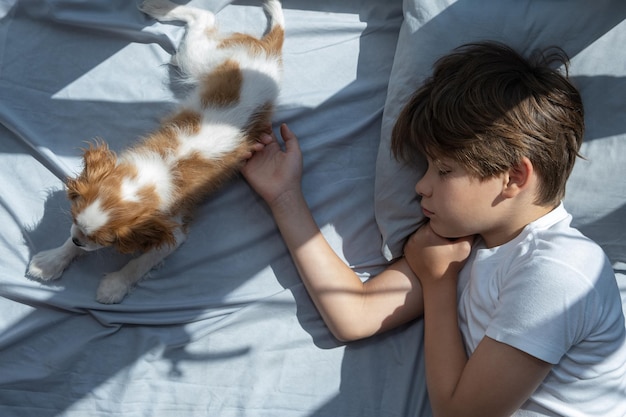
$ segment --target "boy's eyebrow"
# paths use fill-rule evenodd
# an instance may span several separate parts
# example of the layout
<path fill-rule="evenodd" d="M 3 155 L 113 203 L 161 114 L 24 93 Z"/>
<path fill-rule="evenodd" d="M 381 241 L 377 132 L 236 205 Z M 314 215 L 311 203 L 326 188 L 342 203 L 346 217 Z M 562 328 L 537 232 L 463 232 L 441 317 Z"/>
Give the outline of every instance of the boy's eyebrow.
<path fill-rule="evenodd" d="M 428 156 L 426 158 L 428 163 L 438 167 L 443 167 L 441 166 L 449 167 L 455 164 L 455 162 L 453 159 L 446 157 L 437 157 L 433 158 Z"/>

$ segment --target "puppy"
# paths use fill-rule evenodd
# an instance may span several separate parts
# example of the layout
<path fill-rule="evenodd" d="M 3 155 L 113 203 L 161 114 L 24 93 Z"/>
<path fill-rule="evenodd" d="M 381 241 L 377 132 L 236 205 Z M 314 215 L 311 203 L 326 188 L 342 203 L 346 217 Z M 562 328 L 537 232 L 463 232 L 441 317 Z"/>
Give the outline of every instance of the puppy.
<path fill-rule="evenodd" d="M 185 38 L 173 60 L 191 87 L 190 95 L 157 130 L 118 156 L 101 140 L 84 150 L 84 168 L 78 177 L 67 180 L 67 193 L 70 200 L 73 220 L 69 238 L 60 247 L 38 253 L 31 261 L 27 272 L 29 276 L 42 280 L 58 279 L 73 259 L 83 253 L 110 246 L 122 253 L 142 252 L 120 270 L 105 275 L 99 285 L 96 298 L 100 303 L 118 303 L 142 277 L 178 247 L 185 240 L 187 218 L 194 207 L 240 169 L 243 162 L 254 148 L 255 139 L 269 126 L 274 103 L 278 95 L 281 75 L 284 19 L 280 2 L 276 0 L 265 0 L 264 8 L 270 22 L 268 32 L 260 39 L 241 33 L 223 36 L 217 32 L 214 13 L 193 7 L 183 6 L 164 0 L 147 0 L 140 6 L 143 12 L 161 21 L 185 21 L 187 26 Z"/>

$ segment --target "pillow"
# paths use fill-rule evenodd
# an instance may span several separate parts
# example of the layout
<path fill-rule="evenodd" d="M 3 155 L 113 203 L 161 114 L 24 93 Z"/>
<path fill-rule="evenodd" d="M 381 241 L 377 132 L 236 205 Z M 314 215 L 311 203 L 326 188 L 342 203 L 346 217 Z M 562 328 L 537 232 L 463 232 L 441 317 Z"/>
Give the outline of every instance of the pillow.
<path fill-rule="evenodd" d="M 390 150 L 391 133 L 395 120 L 406 102 L 423 81 L 430 76 L 433 65 L 436 60 L 462 44 L 485 40 L 498 41 L 507 44 L 526 56 L 537 50 L 552 46 L 559 46 L 565 51 L 572 60 L 570 74 L 581 91 L 586 109 L 592 106 L 605 104 L 597 94 L 585 94 L 584 86 L 591 81 L 575 75 L 589 70 L 589 59 L 594 59 L 597 64 L 593 71 L 602 71 L 606 63 L 614 63 L 615 71 L 619 71 L 619 56 L 623 56 L 617 45 L 623 45 L 625 40 L 597 45 L 596 41 L 604 36 L 617 36 L 625 33 L 623 25 L 613 30 L 626 16 L 626 3 L 621 0 L 602 0 L 591 3 L 587 0 L 553 1 L 512 0 L 404 0 L 404 21 L 400 32 L 390 79 L 381 132 L 381 139 L 376 163 L 375 202 L 376 220 L 383 240 L 382 253 L 388 261 L 401 256 L 404 242 L 424 219 L 413 187 L 427 167 L 424 161 L 417 163 L 417 168 L 410 168 L 395 160 Z M 593 122 L 588 121 L 586 139 L 600 133 L 593 131 Z M 617 120 L 619 133 L 625 133 L 624 122 Z M 616 115 L 625 112 L 623 108 L 610 110 Z M 625 96 L 622 82 L 621 104 Z M 615 208 L 624 211 L 623 202 Z M 625 155 L 623 145 L 620 154 Z"/>

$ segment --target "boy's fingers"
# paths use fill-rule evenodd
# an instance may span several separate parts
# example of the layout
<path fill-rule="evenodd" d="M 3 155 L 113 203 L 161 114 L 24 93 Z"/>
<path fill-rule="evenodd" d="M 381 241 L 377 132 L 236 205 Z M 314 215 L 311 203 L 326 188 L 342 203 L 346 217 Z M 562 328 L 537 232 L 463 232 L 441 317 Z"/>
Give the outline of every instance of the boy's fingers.
<path fill-rule="evenodd" d="M 286 123 L 283 123 L 280 128 L 282 137 L 285 143 L 285 146 L 287 151 L 291 150 L 295 150 L 299 149 L 298 140 L 296 136 L 289 128 Z"/>
<path fill-rule="evenodd" d="M 261 134 L 258 140 L 262 145 L 267 145 L 271 143 L 274 139 L 271 134 L 266 133 L 262 133 L 264 134 Z"/>
<path fill-rule="evenodd" d="M 260 142 L 255 142 L 257 143 L 252 144 L 251 149 L 252 147 L 252 152 L 257 152 L 263 150 L 265 146 L 265 144 Z"/>
<path fill-rule="evenodd" d="M 465 241 L 471 244 L 472 244 L 475 238 L 475 235 L 469 235 L 471 236 L 467 236 L 459 238 L 461 241 Z"/>

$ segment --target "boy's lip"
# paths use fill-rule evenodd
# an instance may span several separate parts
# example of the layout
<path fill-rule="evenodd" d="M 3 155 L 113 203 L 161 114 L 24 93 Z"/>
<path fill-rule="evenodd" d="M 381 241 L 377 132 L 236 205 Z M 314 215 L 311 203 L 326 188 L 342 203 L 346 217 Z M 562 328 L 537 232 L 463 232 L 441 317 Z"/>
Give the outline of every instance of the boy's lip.
<path fill-rule="evenodd" d="M 422 211 L 423 213 L 426 217 L 430 217 L 434 213 L 424 207 L 422 207 Z"/>

